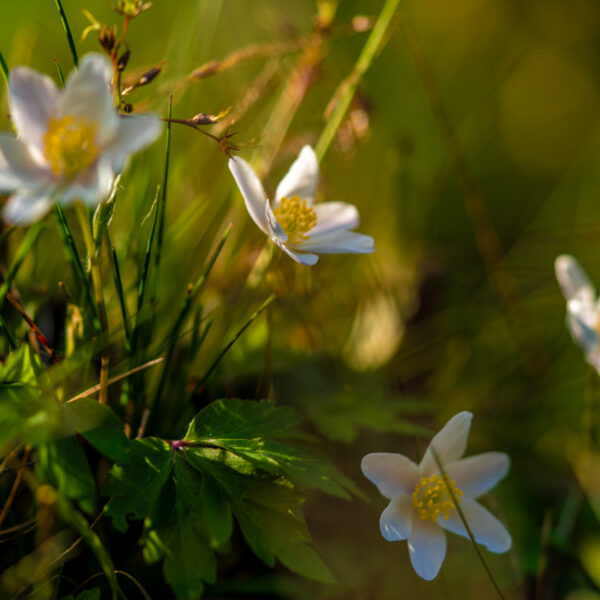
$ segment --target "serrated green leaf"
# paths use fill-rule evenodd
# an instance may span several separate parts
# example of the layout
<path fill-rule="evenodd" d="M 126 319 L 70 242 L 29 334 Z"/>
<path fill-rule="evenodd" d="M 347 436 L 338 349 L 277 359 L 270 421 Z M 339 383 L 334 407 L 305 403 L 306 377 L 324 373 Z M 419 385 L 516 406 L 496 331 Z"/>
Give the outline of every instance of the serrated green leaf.
<path fill-rule="evenodd" d="M 284 475 L 297 484 L 311 488 L 317 488 L 332 495 L 346 499 L 351 498 L 346 489 L 350 489 L 357 494 L 360 493 L 351 481 L 340 474 L 329 460 L 316 457 L 273 438 L 291 434 L 299 419 L 298 413 L 289 408 L 276 406 L 271 403 L 224 399 L 214 402 L 199 413 L 191 423 L 185 439 L 190 442 L 216 446 L 229 452 L 232 456 L 223 456 L 218 459 L 228 461 L 231 467 L 248 472 L 246 461 L 265 471 L 274 475 Z M 210 448 L 206 448 L 203 453 L 208 456 L 216 454 Z"/>
<path fill-rule="evenodd" d="M 81 435 L 100 452 L 112 460 L 121 460 L 126 458 L 129 446 L 129 441 L 123 431 L 123 424 L 110 408 L 90 398 L 82 398 L 82 399 L 63 405 L 74 430 Z"/>
<path fill-rule="evenodd" d="M 168 477 L 171 469 L 171 449 L 166 442 L 153 438 L 134 440 L 130 443 L 130 454 L 127 461 L 114 465 L 110 472 L 106 483 L 103 489 L 103 495 L 113 496 L 106 508 L 106 512 L 113 520 L 113 524 L 119 531 L 124 532 L 128 527 L 127 516 L 140 519 L 145 517 L 151 512 L 151 508 Z"/>
<path fill-rule="evenodd" d="M 36 473 L 41 480 L 50 484 L 58 490 L 59 494 L 66 498 L 77 501 L 81 509 L 89 514 L 94 510 L 95 490 L 95 484 L 85 455 L 80 445 L 75 437 L 67 435 L 40 446 L 37 453 Z"/>
<path fill-rule="evenodd" d="M 204 588 L 203 581 L 214 583 L 216 579 L 216 558 L 211 547 L 205 522 L 200 511 L 201 504 L 199 503 L 200 483 L 197 473 L 190 468 L 180 456 L 176 456 L 174 462 L 174 473 L 176 492 L 175 505 L 170 509 L 175 521 L 165 528 L 161 534 L 168 549 L 164 565 L 165 577 L 179 598 L 198 598 L 202 593 Z"/>
<path fill-rule="evenodd" d="M 233 528 L 233 519 L 231 505 L 224 491 L 212 477 L 205 476 L 202 481 L 202 488 L 201 501 L 203 506 L 206 523 L 210 537 L 212 546 L 218 548 L 228 541 L 231 536 Z"/>
<path fill-rule="evenodd" d="M 288 407 L 282 407 L 266 401 L 256 402 L 237 399 L 226 399 L 213 402 L 201 411 L 192 421 L 184 440 L 192 440 L 216 438 L 223 439 L 233 435 L 237 438 L 278 437 L 291 433 L 293 429 L 301 420 L 301 416 L 295 411 Z"/>

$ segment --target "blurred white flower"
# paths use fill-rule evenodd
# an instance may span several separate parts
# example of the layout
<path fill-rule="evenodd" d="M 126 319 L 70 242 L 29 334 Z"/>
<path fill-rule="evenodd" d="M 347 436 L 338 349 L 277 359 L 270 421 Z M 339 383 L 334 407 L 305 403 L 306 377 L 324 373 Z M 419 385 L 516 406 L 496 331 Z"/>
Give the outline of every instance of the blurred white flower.
<path fill-rule="evenodd" d="M 567 326 L 575 343 L 582 349 L 588 362 L 600 373 L 600 362 L 598 334 L 600 306 L 595 288 L 576 259 L 569 255 L 560 255 L 555 261 L 555 274 L 567 303 L 567 314 L 566 318 Z"/>
<path fill-rule="evenodd" d="M 380 531 L 387 541 L 407 540 L 411 562 L 418 575 L 429 581 L 437 576 L 446 554 L 446 538 L 444 529 L 465 537 L 469 537 L 448 489 L 451 489 L 476 540 L 491 552 L 500 553 L 507 551 L 511 545 L 511 538 L 504 525 L 475 500 L 491 489 L 507 473 L 510 462 L 506 453 L 489 452 L 462 459 L 473 415 L 467 411 L 454 416 L 432 440 L 419 466 L 403 455 L 392 453 L 372 453 L 363 458 L 361 466 L 364 475 L 377 486 L 382 495 L 391 501 L 380 517 Z M 438 467 L 432 449 L 433 447 L 447 476 L 446 482 Z"/>
<path fill-rule="evenodd" d="M 353 205 L 341 202 L 313 203 L 318 180 L 319 168 L 315 153 L 310 146 L 304 146 L 295 162 L 278 185 L 272 206 L 257 175 L 246 161 L 238 157 L 229 160 L 229 167 L 244 198 L 248 212 L 259 228 L 296 262 L 307 265 L 314 265 L 318 260 L 317 254 L 370 253 L 375 251 L 373 238 L 351 231 L 359 225 L 359 213 Z"/>
<path fill-rule="evenodd" d="M 63 90 L 58 88 L 52 79 L 24 66 L 13 69 L 9 76 L 10 111 L 17 138 L 7 134 L 0 134 L 0 193 L 13 192 L 4 206 L 3 216 L 10 223 L 27 224 L 41 218 L 55 202 L 66 204 L 78 199 L 89 205 L 93 205 L 106 198 L 110 192 L 115 175 L 122 170 L 129 155 L 153 142 L 160 133 L 161 123 L 158 118 L 148 115 L 142 117 L 120 116 L 114 107 L 110 81 L 113 75 L 111 63 L 106 56 L 92 53 L 83 57 L 78 70 L 71 73 Z"/>

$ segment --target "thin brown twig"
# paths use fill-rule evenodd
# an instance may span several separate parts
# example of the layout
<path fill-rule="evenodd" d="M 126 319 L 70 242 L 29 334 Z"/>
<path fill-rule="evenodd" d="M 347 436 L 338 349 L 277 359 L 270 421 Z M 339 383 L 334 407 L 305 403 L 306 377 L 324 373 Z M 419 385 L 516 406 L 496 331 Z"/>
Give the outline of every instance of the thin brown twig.
<path fill-rule="evenodd" d="M 32 319 L 28 316 L 15 297 L 9 292 L 6 293 L 6 298 L 26 322 L 36 337 L 39 342 L 44 348 L 51 358 L 54 364 L 59 364 L 59 360 L 54 350 L 50 346 L 46 337 Z"/>
<path fill-rule="evenodd" d="M 17 491 L 21 481 L 23 474 L 23 469 L 19 469 L 16 476 L 11 489 L 9 495 L 3 508 L 0 514 L 0 528 L 4 521 L 16 496 Z M 31 448 L 30 446 L 27 446 L 23 457 L 22 464 L 26 463 L 28 461 Z"/>
<path fill-rule="evenodd" d="M 149 368 L 158 364 L 164 360 L 163 357 L 159 357 L 132 369 L 126 372 L 108 379 L 107 383 L 107 387 L 139 371 Z M 81 399 L 92 395 L 101 389 L 101 385 L 98 384 L 64 402 L 66 404 L 71 403 Z"/>

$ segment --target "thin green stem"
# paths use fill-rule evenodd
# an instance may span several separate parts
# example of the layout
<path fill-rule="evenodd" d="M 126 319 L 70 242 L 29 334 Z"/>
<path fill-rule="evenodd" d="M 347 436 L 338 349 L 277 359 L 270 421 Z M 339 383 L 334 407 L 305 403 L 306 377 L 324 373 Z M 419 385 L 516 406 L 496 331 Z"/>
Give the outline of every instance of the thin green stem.
<path fill-rule="evenodd" d="M 151 258 L 157 226 L 159 210 L 160 186 L 157 186 L 155 197 L 153 202 L 154 214 L 151 231 L 147 242 L 142 272 L 138 288 L 135 322 L 131 340 L 132 352 L 136 353 L 138 344 L 139 331 L 142 313 L 141 313 L 143 305 Z"/>
<path fill-rule="evenodd" d="M 498 595 L 501 600 L 506 600 L 502 592 L 480 550 L 473 533 L 466 519 L 459 502 L 453 490 L 451 485 L 448 484 L 449 479 L 437 452 L 433 444 L 430 447 L 432 454 L 439 469 L 442 475 L 445 486 L 464 526 L 481 563 Z"/>
<path fill-rule="evenodd" d="M 315 152 L 320 163 L 326 153 L 351 103 L 358 85 L 380 49 L 391 22 L 398 7 L 400 0 L 386 0 L 381 12 L 367 40 L 351 74 L 342 84 L 340 96 L 335 107 L 324 128 L 315 148 Z"/>
<path fill-rule="evenodd" d="M 59 229 L 62 237 L 65 250 L 76 280 L 80 282 L 90 313 L 95 329 L 99 330 L 99 320 L 96 306 L 93 301 L 88 278 L 83 268 L 81 259 L 78 251 L 69 224 L 61 207 L 57 202 L 54 209 L 59 225 Z"/>
<path fill-rule="evenodd" d="M 55 0 L 56 7 L 57 7 L 63 28 L 65 32 L 75 67 L 78 67 L 79 62 L 77 53 L 73 37 L 71 31 L 61 0 Z"/>
<path fill-rule="evenodd" d="M 0 70 L 7 85 L 8 85 L 9 81 L 9 69 L 4 57 L 1 51 L 0 52 Z"/>
<path fill-rule="evenodd" d="M 15 259 L 8 272 L 5 280 L 0 287 L 0 308 L 2 305 L 7 293 L 10 289 L 13 281 L 22 264 L 36 240 L 42 228 L 42 223 L 38 222 L 29 229 L 26 234 L 25 237 L 18 250 Z"/>
<path fill-rule="evenodd" d="M 242 327 L 218 355 L 206 372 L 204 376 L 200 380 L 195 387 L 192 393 L 192 397 L 197 393 L 200 388 L 207 380 L 214 371 L 222 359 L 230 349 L 259 315 L 274 301 L 277 296 L 276 294 L 271 294 L 255 312 L 250 317 Z"/>
<path fill-rule="evenodd" d="M 131 353 L 131 334 L 129 328 L 127 309 L 125 300 L 124 293 L 118 260 L 114 245 L 110 244 L 112 261 L 114 269 L 114 280 L 119 300 L 125 333 L 125 349 L 127 353 Z"/>
<path fill-rule="evenodd" d="M 173 97 L 170 93 L 168 107 L 168 114 L 166 140 L 165 161 L 162 186 L 162 192 L 158 207 L 158 221 L 157 244 L 155 258 L 151 302 L 154 306 L 158 297 L 158 292 L 160 268 L 160 264 L 164 235 L 164 227 L 166 208 L 168 180 L 170 160 L 171 142 L 171 133 L 172 101 Z"/>
<path fill-rule="evenodd" d="M 11 351 L 15 350 L 17 347 L 16 343 L 9 330 L 4 318 L 0 314 L 0 327 L 7 341 L 7 343 Z"/>
<path fill-rule="evenodd" d="M 170 367 L 174 354 L 175 347 L 179 338 L 180 331 L 188 316 L 193 304 L 193 302 L 206 282 L 210 273 L 228 238 L 232 228 L 231 223 L 226 229 L 221 239 L 209 259 L 204 271 L 184 299 L 183 303 L 176 321 L 169 335 L 169 344 L 164 366 L 157 389 L 156 400 L 159 401 L 162 395 L 168 376 Z"/>
<path fill-rule="evenodd" d="M 65 84 L 65 80 L 63 72 L 57 59 L 55 58 L 54 60 L 57 70 L 60 82 L 62 87 L 64 88 Z"/>
<path fill-rule="evenodd" d="M 108 341 L 108 321 L 104 299 L 102 279 L 98 253 L 96 251 L 91 227 L 85 206 L 80 202 L 76 202 L 75 207 L 89 256 L 91 274 L 100 326 L 100 350 L 101 356 L 99 402 L 106 405 L 108 400 L 107 394 L 109 364 Z"/>

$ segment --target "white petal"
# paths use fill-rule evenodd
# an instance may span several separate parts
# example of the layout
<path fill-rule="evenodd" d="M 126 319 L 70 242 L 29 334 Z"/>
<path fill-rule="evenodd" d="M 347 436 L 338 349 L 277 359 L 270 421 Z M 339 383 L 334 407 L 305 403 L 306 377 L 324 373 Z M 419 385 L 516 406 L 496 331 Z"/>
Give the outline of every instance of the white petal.
<path fill-rule="evenodd" d="M 155 141 L 161 132 L 162 126 L 162 122 L 156 117 L 152 115 L 139 115 L 141 116 L 120 117 L 117 131 L 115 136 L 105 149 L 105 155 L 110 157 L 113 166 L 113 170 L 117 173 L 121 172 L 129 155 L 134 153 Z"/>
<path fill-rule="evenodd" d="M 109 160 L 105 159 L 99 161 L 83 174 L 78 177 L 71 183 L 61 190 L 60 199 L 61 203 L 66 204 L 79 199 L 89 206 L 94 206 L 107 198 L 111 191 L 114 178 L 114 174 Z"/>
<path fill-rule="evenodd" d="M 83 118 L 98 125 L 96 142 L 102 148 L 113 139 L 118 131 L 119 117 L 113 105 L 113 96 L 110 82 L 113 74 L 111 63 L 107 57 L 98 53 L 90 53 L 83 57 L 78 68 L 71 73 L 66 82 L 65 89 L 58 102 L 57 117 L 63 117 L 69 115 Z"/>
<path fill-rule="evenodd" d="M 3 209 L 3 216 L 6 222 L 15 225 L 26 225 L 35 222 L 44 216 L 53 204 L 46 190 L 41 190 L 37 192 L 26 190 L 19 190 L 8 198 Z"/>
<path fill-rule="evenodd" d="M 0 191 L 11 191 L 18 188 L 36 188 L 44 184 L 48 185 L 52 181 L 49 173 L 42 169 L 37 162 L 34 161 L 25 143 L 15 137 L 4 134 L 0 134 Z"/>
<path fill-rule="evenodd" d="M 488 452 L 477 455 L 471 456 L 450 464 L 445 467 L 447 473 L 450 478 L 465 495 L 471 498 L 477 498 L 491 489 L 505 476 L 508 471 L 510 464 L 510 459 L 507 454 L 500 452 Z"/>
<path fill-rule="evenodd" d="M 18 67 L 10 71 L 9 85 L 10 91 L 10 111 L 12 120 L 19 137 L 25 142 L 34 146 L 40 158 L 43 147 L 43 137 L 47 129 L 48 119 L 55 110 L 60 94 L 56 85 L 50 77 L 41 74 L 27 67 Z"/>
<path fill-rule="evenodd" d="M 310 204 L 315 196 L 319 173 L 319 168 L 318 161 L 313 149 L 308 145 L 303 147 L 298 156 L 290 168 L 277 187 L 274 206 L 277 206 L 283 197 L 290 198 L 294 196 L 298 196 L 302 199 L 306 199 Z"/>
<path fill-rule="evenodd" d="M 452 417 L 441 430 L 433 438 L 419 466 L 421 476 L 426 476 L 439 471 L 436 461 L 431 450 L 432 445 L 434 447 L 441 462 L 443 467 L 459 459 L 465 451 L 472 418 L 474 417 L 471 412 L 463 411 Z"/>
<path fill-rule="evenodd" d="M 388 541 L 401 541 L 407 539 L 410 535 L 412 530 L 413 510 L 412 497 L 407 494 L 400 493 L 395 495 L 391 501 L 381 514 L 380 521 L 380 529 L 383 537 Z"/>
<path fill-rule="evenodd" d="M 589 325 L 581 316 L 568 310 L 566 320 L 567 326 L 573 340 L 585 353 L 588 360 L 592 364 L 597 360 L 598 352 L 598 335 L 594 327 Z M 570 304 L 575 302 L 573 299 Z"/>
<path fill-rule="evenodd" d="M 351 231 L 336 231 L 329 234 L 316 236 L 310 236 L 308 240 L 302 242 L 294 247 L 303 251 L 310 251 L 321 254 L 332 254 L 349 253 L 358 254 L 371 253 L 375 251 L 374 241 L 372 237 Z"/>
<path fill-rule="evenodd" d="M 265 217 L 267 225 L 269 235 L 275 240 L 278 245 L 287 242 L 288 237 L 284 230 L 277 220 L 271 207 L 269 202 L 267 201 L 265 205 Z"/>
<path fill-rule="evenodd" d="M 228 165 L 231 172 L 245 201 L 246 207 L 251 217 L 257 225 L 265 234 L 269 235 L 266 216 L 265 215 L 265 206 L 268 202 L 263 186 L 255 172 L 246 161 L 239 157 L 234 157 L 229 160 Z"/>
<path fill-rule="evenodd" d="M 485 508 L 474 500 L 463 496 L 460 502 L 460 507 L 476 541 L 484 546 L 490 551 L 496 553 L 503 553 L 510 549 L 512 543 L 510 535 L 502 523 Z M 453 510 L 446 521 L 441 514 L 438 518 L 438 524 L 448 530 L 464 537 L 469 537 L 457 510 Z"/>
<path fill-rule="evenodd" d="M 556 277 L 562 289 L 563 294 L 567 300 L 576 299 L 594 304 L 596 300 L 596 290 L 579 263 L 575 258 L 569 255 L 560 255 L 555 261 L 555 271 Z"/>
<path fill-rule="evenodd" d="M 319 258 L 316 254 L 309 253 L 297 252 L 287 247 L 285 243 L 283 243 L 275 237 L 272 237 L 273 242 L 277 245 L 296 262 L 308 266 L 312 266 L 318 262 Z"/>
<path fill-rule="evenodd" d="M 412 493 L 419 479 L 418 468 L 416 464 L 405 456 L 400 454 L 380 452 L 381 453 L 371 453 L 365 456 L 361 462 L 361 468 L 365 477 L 375 484 L 383 496 L 390 499 L 400 492 L 408 494 Z"/>
<path fill-rule="evenodd" d="M 342 202 L 327 202 L 314 205 L 312 209 L 316 212 L 317 218 L 317 225 L 310 231 L 311 237 L 316 235 L 327 234 L 338 230 L 353 229 L 359 225 L 360 221 L 358 210 L 353 205 Z"/>
<path fill-rule="evenodd" d="M 422 578 L 428 581 L 434 579 L 437 575 L 445 558 L 446 552 L 446 537 L 444 531 L 435 523 L 429 520 L 425 520 L 415 519 L 413 522 L 412 531 L 408 541 L 408 547 L 412 565 L 417 574 Z"/>

